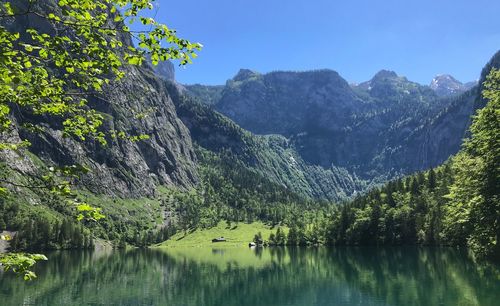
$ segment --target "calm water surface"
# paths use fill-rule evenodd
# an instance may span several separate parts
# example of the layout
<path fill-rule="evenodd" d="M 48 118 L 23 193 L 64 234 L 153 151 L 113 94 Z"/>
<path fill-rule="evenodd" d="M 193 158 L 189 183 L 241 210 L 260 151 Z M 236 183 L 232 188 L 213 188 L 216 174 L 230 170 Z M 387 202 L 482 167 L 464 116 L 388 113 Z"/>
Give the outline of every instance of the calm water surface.
<path fill-rule="evenodd" d="M 500 275 L 498 266 L 476 264 L 465 253 L 450 249 L 412 248 L 294 248 L 290 249 L 278 248 L 254 250 L 244 248 L 222 249 L 187 249 L 113 251 L 105 252 L 65 252 L 51 253 L 48 261 L 37 266 L 38 280 L 28 283 L 8 274 L 0 274 L 0 306 L 19 305 L 198 305 L 274 305 L 443 305 L 500 305 Z"/>

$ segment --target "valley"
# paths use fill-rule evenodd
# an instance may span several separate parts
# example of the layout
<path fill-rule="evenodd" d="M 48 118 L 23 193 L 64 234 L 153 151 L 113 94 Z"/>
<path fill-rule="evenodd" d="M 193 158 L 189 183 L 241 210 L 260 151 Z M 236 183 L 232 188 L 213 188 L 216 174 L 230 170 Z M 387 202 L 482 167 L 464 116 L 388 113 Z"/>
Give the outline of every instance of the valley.
<path fill-rule="evenodd" d="M 183 84 L 184 71 L 174 66 L 187 67 L 203 54 L 204 45 L 181 38 L 179 33 L 153 18 L 162 8 L 147 1 L 6 0 L 0 6 L 0 298 L 9 304 L 64 305 L 98 304 L 109 305 L 241 305 L 329 305 L 332 300 L 345 305 L 457 305 L 495 305 L 500 255 L 500 52 L 496 51 L 477 71 L 477 81 L 458 80 L 450 74 L 437 74 L 427 85 L 385 68 L 360 82 L 353 83 L 326 63 L 319 69 L 261 71 L 243 68 L 224 82 L 214 83 L 210 76 L 203 84 Z M 235 58 L 228 56 L 212 73 L 218 77 Z M 256 58 L 239 56 L 242 68 Z M 353 53 L 352 71 L 361 70 Z M 109 290 L 109 296 L 94 290 Z"/>

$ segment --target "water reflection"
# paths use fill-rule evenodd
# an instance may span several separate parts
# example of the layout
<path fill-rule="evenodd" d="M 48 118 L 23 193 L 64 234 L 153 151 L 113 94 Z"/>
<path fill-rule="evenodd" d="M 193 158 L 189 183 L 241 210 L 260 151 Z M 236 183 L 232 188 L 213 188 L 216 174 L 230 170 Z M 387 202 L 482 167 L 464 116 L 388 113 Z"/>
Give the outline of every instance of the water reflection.
<path fill-rule="evenodd" d="M 273 248 L 252 250 L 243 248 L 213 249 L 190 249 L 117 251 L 113 252 L 62 252 L 50 254 L 50 261 L 40 265 L 37 270 L 40 278 L 33 283 L 26 283 L 10 275 L 0 275 L 0 305 L 203 305 L 497 305 L 500 300 L 500 278 L 497 266 L 475 264 L 467 254 L 454 249 L 408 248 Z"/>

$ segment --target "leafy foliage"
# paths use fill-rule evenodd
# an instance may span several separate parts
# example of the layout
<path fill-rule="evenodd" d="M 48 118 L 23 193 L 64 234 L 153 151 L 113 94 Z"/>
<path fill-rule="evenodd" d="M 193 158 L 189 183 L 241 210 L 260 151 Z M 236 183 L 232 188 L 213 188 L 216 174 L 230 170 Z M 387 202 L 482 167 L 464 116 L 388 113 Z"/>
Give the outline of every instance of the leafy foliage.
<path fill-rule="evenodd" d="M 484 84 L 483 96 L 488 102 L 484 108 L 478 111 L 470 128 L 471 137 L 465 141 L 464 149 L 454 160 L 454 165 L 456 172 L 456 179 L 448 196 L 450 200 L 449 210 L 450 216 L 449 223 L 452 228 L 458 224 L 465 224 L 469 230 L 467 237 L 467 243 L 476 253 L 487 256 L 500 258 L 500 128 L 500 70 L 492 69 Z"/>
<path fill-rule="evenodd" d="M 0 150 L 17 150 L 30 144 L 25 140 L 15 143 L 8 140 L 14 126 L 15 117 L 21 113 L 28 114 L 37 120 L 25 123 L 32 132 L 38 133 L 43 129 L 40 118 L 47 118 L 60 124 L 65 137 L 74 137 L 80 140 L 93 139 L 104 145 L 107 143 L 106 132 L 102 130 L 104 116 L 88 105 L 87 96 L 100 94 L 110 82 L 117 82 L 125 76 L 124 65 L 140 65 L 148 55 L 154 64 L 169 59 L 179 59 L 181 66 L 190 63 L 202 46 L 178 37 L 175 31 L 151 18 L 144 17 L 145 11 L 153 8 L 152 2 L 147 0 L 72 0 L 42 1 L 32 0 L 8 1 L 0 3 Z M 39 258 L 13 254 L 3 254 L 0 258 L 6 266 L 18 266 L 13 270 L 24 273 Z M 56 181 L 52 172 L 41 177 L 45 187 L 55 194 L 70 196 L 71 191 L 67 182 Z M 94 220 L 103 218 L 100 210 L 85 203 L 76 202 L 79 221 L 88 218 Z M 113 130 L 108 132 L 112 138 L 121 137 L 136 140 L 145 139 L 142 135 L 129 136 L 122 132 Z M 137 23 L 147 26 L 148 30 L 134 31 L 129 27 Z M 29 18 L 35 26 L 24 27 L 26 33 L 17 32 Z M 138 49 L 131 44 L 130 36 L 137 40 Z M 2 184 L 15 185 L 10 180 L 2 180 Z M 25 278 L 32 279 L 32 272 L 26 272 Z M 26 186 L 19 185 L 15 187 L 38 188 L 42 186 Z M 7 189 L 1 186 L 0 196 L 6 193 Z M 61 173 L 69 175 L 74 173 L 65 169 Z"/>
<path fill-rule="evenodd" d="M 86 94 L 102 92 L 104 86 L 125 76 L 121 66 L 125 64 L 140 65 L 148 54 L 155 65 L 159 60 L 179 59 L 181 65 L 188 64 L 202 46 L 177 37 L 175 31 L 151 18 L 142 17 L 144 10 L 152 9 L 152 2 L 144 0 L 77 0 L 59 0 L 56 5 L 46 7 L 34 0 L 4 2 L 1 9 L 0 43 L 2 54 L 0 65 L 0 73 L 2 80 L 0 87 L 0 120 L 3 133 L 13 124 L 9 117 L 14 106 L 39 116 L 50 116 L 62 122 L 64 133 L 85 140 L 87 136 L 96 139 L 102 143 L 106 143 L 104 132 L 99 130 L 104 120 L 103 116 L 87 106 Z M 19 22 L 24 16 L 48 23 L 47 29 L 27 28 L 27 36 L 22 36 L 7 24 Z M 149 31 L 132 31 L 126 24 L 134 24 L 138 22 L 149 27 Z M 125 42 L 123 37 L 132 36 L 138 40 L 139 49 Z M 160 46 L 162 41 L 167 41 L 167 47 Z"/>
<path fill-rule="evenodd" d="M 10 253 L 0 257 L 0 263 L 3 267 L 6 272 L 11 270 L 16 273 L 23 274 L 24 280 L 31 280 L 37 277 L 33 272 L 29 270 L 38 261 L 43 260 L 47 260 L 46 256 L 39 254 L 12 253 Z"/>

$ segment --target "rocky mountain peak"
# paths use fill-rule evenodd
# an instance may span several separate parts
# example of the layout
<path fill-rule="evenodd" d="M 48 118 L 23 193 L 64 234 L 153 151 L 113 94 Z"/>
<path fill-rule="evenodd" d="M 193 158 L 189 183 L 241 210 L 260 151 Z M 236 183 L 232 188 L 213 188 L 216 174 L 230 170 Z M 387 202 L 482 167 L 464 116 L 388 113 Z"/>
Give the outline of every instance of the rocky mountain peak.
<path fill-rule="evenodd" d="M 363 82 L 357 85 L 359 88 L 370 91 L 372 90 L 374 86 L 381 85 L 385 86 L 389 83 L 395 83 L 391 81 L 397 81 L 399 80 L 399 76 L 394 71 L 388 70 L 381 70 L 375 74 L 369 81 Z M 403 80 L 407 80 L 404 77 Z"/>
<path fill-rule="evenodd" d="M 233 81 L 243 81 L 255 76 L 259 75 L 260 74 L 256 72 L 249 69 L 240 69 L 236 75 L 233 79 Z"/>
<path fill-rule="evenodd" d="M 465 88 L 464 84 L 459 81 L 452 76 L 448 74 L 440 74 L 433 78 L 431 82 L 430 87 L 432 89 L 440 96 L 447 96 L 463 92 Z"/>
<path fill-rule="evenodd" d="M 464 92 L 470 89 L 478 84 L 478 80 L 465 83 L 460 82 L 452 76 L 448 74 L 440 74 L 433 78 L 429 87 L 436 92 L 437 96 L 449 96 L 459 94 Z"/>
<path fill-rule="evenodd" d="M 376 73 L 372 79 L 372 81 L 380 80 L 397 78 L 398 76 L 394 71 L 386 70 L 380 70 L 380 71 Z"/>

